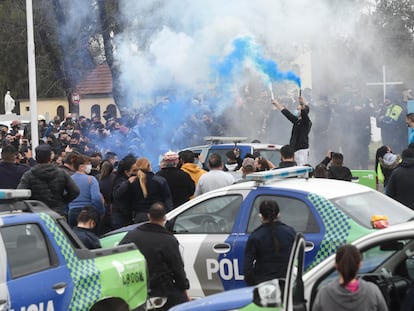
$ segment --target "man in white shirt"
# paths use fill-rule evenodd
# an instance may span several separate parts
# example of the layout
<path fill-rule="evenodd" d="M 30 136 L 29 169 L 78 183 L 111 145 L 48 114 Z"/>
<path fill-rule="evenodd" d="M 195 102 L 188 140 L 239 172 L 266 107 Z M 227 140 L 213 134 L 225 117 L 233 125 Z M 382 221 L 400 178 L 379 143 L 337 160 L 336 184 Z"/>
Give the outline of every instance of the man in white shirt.
<path fill-rule="evenodd" d="M 207 173 L 202 175 L 199 180 L 195 190 L 194 197 L 210 191 L 216 189 L 230 185 L 234 183 L 235 181 L 234 177 L 229 173 L 223 171 L 223 162 L 221 156 L 218 154 L 213 154 L 209 157 L 208 164 L 210 171 Z"/>

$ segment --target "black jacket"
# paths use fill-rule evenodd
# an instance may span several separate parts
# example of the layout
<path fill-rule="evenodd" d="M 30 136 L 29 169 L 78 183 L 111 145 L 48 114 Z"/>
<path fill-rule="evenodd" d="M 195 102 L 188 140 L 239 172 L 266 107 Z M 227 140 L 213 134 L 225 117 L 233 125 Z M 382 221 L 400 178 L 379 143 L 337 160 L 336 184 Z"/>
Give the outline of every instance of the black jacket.
<path fill-rule="evenodd" d="M 352 174 L 349 168 L 344 166 L 330 166 L 328 170 L 328 178 L 333 179 L 348 181 L 351 181 L 352 179 Z"/>
<path fill-rule="evenodd" d="M 134 208 L 136 213 L 148 213 L 150 206 L 154 203 L 159 201 L 164 203 L 168 212 L 173 209 L 173 204 L 171 192 L 167 182 L 165 178 L 161 176 L 157 176 L 152 172 L 146 172 L 146 177 L 147 197 L 144 197 L 138 178 L 130 185 L 136 189 L 135 192 L 137 196 L 134 202 Z"/>
<path fill-rule="evenodd" d="M 165 178 L 168 184 L 169 188 L 171 192 L 173 204 L 174 208 L 188 201 L 189 201 L 190 197 L 194 194 L 195 188 L 195 183 L 191 178 L 189 174 L 176 167 L 168 167 L 162 169 L 158 171 L 156 175 L 161 176 Z"/>
<path fill-rule="evenodd" d="M 42 201 L 51 208 L 62 215 L 66 215 L 66 208 L 67 204 L 77 197 L 80 193 L 80 189 L 70 176 L 64 171 L 53 164 L 37 164 L 28 171 L 24 173 L 17 188 L 20 189 L 31 189 L 31 199 Z"/>
<path fill-rule="evenodd" d="M 296 233 L 293 228 L 279 221 L 277 221 L 273 224 L 273 236 L 272 235 L 272 226 L 268 223 L 261 225 L 251 233 L 246 245 L 244 258 L 243 269 L 246 285 L 254 285 L 264 281 L 276 278 L 285 277 L 292 247 L 293 245 Z M 273 237 L 278 241 L 279 249 L 276 251 Z"/>
<path fill-rule="evenodd" d="M 334 166 L 330 165 L 328 169 L 328 178 L 331 179 L 341 180 L 348 181 L 352 181 L 352 173 L 348 167 L 344 166 Z M 329 157 L 325 157 L 325 158 L 321 163 L 327 166 L 331 160 Z"/>
<path fill-rule="evenodd" d="M 278 168 L 284 168 L 297 166 L 297 162 L 295 161 L 281 161 L 279 164 Z"/>
<path fill-rule="evenodd" d="M 30 170 L 30 167 L 22 164 L 13 163 L 5 162 L 1 161 L 3 162 L 0 162 L 0 189 L 16 189 L 19 183 L 22 176 L 26 171 Z"/>
<path fill-rule="evenodd" d="M 292 114 L 289 110 L 284 109 L 280 112 L 293 124 L 289 145 L 296 151 L 302 149 L 309 149 L 309 134 L 311 129 L 312 123 L 307 113 L 303 110 L 301 110 L 301 119 Z"/>
<path fill-rule="evenodd" d="M 120 222 L 118 225 L 119 227 L 127 225 L 132 224 L 134 204 L 133 203 L 135 199 L 136 194 L 132 186 L 128 181 L 128 177 L 126 175 L 117 176 L 114 180 L 112 195 L 112 214 L 116 217 L 120 217 Z"/>
<path fill-rule="evenodd" d="M 179 249 L 179 244 L 174 235 L 158 224 L 144 223 L 136 229 L 128 232 L 126 236 L 121 240 L 120 244 L 134 243 L 145 257 L 148 265 L 150 283 L 151 295 L 155 296 L 160 295 L 162 296 L 174 289 L 186 290 L 190 287 L 184 269 L 184 264 Z"/>
<path fill-rule="evenodd" d="M 414 158 L 406 158 L 400 163 L 398 167 L 394 169 L 389 179 L 388 184 L 386 190 L 386 194 L 396 200 L 414 210 Z"/>
<path fill-rule="evenodd" d="M 73 227 L 72 229 L 79 238 L 88 249 L 94 249 L 101 248 L 101 245 L 99 239 L 93 231 L 93 230 L 85 228 L 77 227 Z"/>

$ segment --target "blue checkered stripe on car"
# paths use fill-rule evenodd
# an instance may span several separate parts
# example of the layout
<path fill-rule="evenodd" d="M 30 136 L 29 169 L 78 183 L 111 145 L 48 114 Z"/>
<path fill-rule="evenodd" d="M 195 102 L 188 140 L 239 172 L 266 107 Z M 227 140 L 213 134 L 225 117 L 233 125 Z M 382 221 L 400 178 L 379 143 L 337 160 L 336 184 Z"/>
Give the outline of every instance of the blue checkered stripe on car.
<path fill-rule="evenodd" d="M 323 260 L 335 252 L 338 247 L 346 243 L 351 229 L 350 217 L 345 214 L 325 198 L 314 194 L 309 194 L 308 197 L 309 201 L 314 205 L 324 224 L 325 228 L 325 233 L 319 249 L 312 263 L 307 269 L 310 269 Z"/>
<path fill-rule="evenodd" d="M 74 285 L 73 296 L 67 310 L 78 311 L 89 310 L 93 303 L 99 299 L 101 294 L 100 271 L 96 268 L 94 259 L 87 259 L 79 260 L 76 255 L 72 247 L 63 233 L 59 228 L 51 217 L 46 214 L 41 214 L 41 217 L 52 234 L 67 264 Z"/>

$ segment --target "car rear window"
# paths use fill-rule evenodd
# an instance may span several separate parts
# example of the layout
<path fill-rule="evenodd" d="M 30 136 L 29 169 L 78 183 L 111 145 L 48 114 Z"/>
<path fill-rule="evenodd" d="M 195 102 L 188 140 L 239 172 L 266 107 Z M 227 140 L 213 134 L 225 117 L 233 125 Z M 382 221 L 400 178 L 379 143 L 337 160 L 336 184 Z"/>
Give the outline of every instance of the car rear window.
<path fill-rule="evenodd" d="M 275 165 L 278 166 L 280 162 L 280 151 L 278 150 L 269 150 L 265 149 L 258 150 L 258 149 L 254 151 L 257 152 L 259 152 L 261 157 L 262 157 L 268 160 Z"/>
<path fill-rule="evenodd" d="M 253 151 L 249 150 L 249 147 L 244 146 L 240 146 L 241 153 L 241 157 L 244 158 L 247 152 L 253 154 L 257 152 L 262 157 L 268 160 L 274 164 L 274 165 L 278 165 L 280 162 L 280 154 L 279 150 L 273 149 L 275 150 L 269 149 L 253 149 Z M 208 154 L 205 160 L 207 161 L 211 155 L 212 153 L 220 154 L 225 165 L 227 163 L 227 159 L 226 154 L 228 151 L 232 151 L 234 150 L 234 146 L 225 147 L 221 146 L 214 146 L 214 148 L 211 148 L 208 152 Z"/>
<path fill-rule="evenodd" d="M 372 228 L 371 221 L 371 217 L 375 215 L 383 215 L 388 217 L 388 221 L 390 225 L 402 223 L 414 218 L 414 211 L 394 200 L 376 191 L 371 191 L 330 200 L 345 213 L 360 224 L 368 228 Z"/>

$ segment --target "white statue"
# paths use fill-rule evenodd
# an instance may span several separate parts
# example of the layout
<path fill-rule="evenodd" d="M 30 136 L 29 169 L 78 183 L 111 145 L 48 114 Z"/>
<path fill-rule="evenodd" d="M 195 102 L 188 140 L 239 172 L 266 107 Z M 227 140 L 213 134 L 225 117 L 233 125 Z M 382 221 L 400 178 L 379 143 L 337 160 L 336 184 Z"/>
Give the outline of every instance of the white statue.
<path fill-rule="evenodd" d="M 14 109 L 15 105 L 15 101 L 11 95 L 10 94 L 10 90 L 8 90 L 4 98 L 5 112 L 5 114 L 12 114 L 12 110 Z"/>

